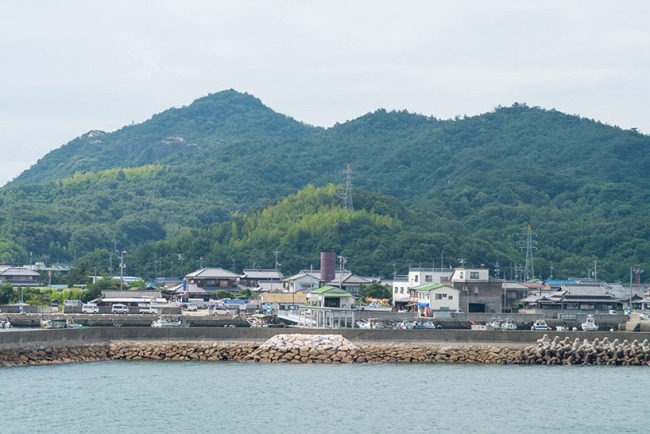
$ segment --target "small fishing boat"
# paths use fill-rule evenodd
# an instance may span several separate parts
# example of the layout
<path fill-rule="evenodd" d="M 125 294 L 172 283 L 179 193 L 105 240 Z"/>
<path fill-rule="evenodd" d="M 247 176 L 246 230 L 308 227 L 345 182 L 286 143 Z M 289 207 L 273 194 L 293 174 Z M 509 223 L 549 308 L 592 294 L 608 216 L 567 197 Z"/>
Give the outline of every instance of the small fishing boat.
<path fill-rule="evenodd" d="M 365 306 L 361 306 L 361 310 L 379 312 L 391 312 L 392 310 L 392 306 L 388 305 L 383 305 L 375 301 L 372 302 Z"/>
<path fill-rule="evenodd" d="M 182 318 L 178 318 L 162 317 L 162 316 L 152 322 L 151 327 L 156 328 L 171 328 L 186 327 L 190 327 L 190 324 Z"/>
<path fill-rule="evenodd" d="M 12 325 L 8 318 L 3 319 L 5 320 L 0 319 L 0 328 L 11 328 L 12 326 Z"/>
<path fill-rule="evenodd" d="M 358 320 L 356 323 L 357 327 L 363 329 L 382 329 L 387 328 L 382 319 L 368 318 L 370 319 L 362 320 Z"/>
<path fill-rule="evenodd" d="M 76 328 L 74 329 L 83 328 L 88 328 L 88 326 L 81 324 L 77 323 L 73 318 L 68 318 L 66 321 L 65 329 L 66 328 L 71 328 L 69 329 Z"/>
<path fill-rule="evenodd" d="M 513 321 L 510 319 L 506 319 L 501 325 L 501 330 L 517 330 L 517 324 Z"/>
<path fill-rule="evenodd" d="M 584 322 L 581 323 L 581 327 L 583 331 L 596 331 L 600 328 L 599 327 L 595 322 L 594 316 L 590 314 L 588 314 Z"/>
<path fill-rule="evenodd" d="M 531 327 L 532 332 L 533 331 L 546 331 L 550 330 L 550 327 L 549 327 L 544 319 L 539 319 L 535 321 Z"/>
<path fill-rule="evenodd" d="M 67 320 L 64 318 L 54 318 L 52 319 L 41 319 L 40 323 L 40 327 L 43 329 L 62 329 L 66 328 Z"/>
<path fill-rule="evenodd" d="M 245 318 L 251 327 L 255 328 L 256 327 L 266 328 L 270 327 L 281 328 L 286 326 L 282 323 L 276 323 L 276 316 L 259 313 L 260 314 L 255 314 L 248 316 Z"/>
<path fill-rule="evenodd" d="M 501 323 L 500 319 L 494 317 L 491 319 L 484 324 L 476 323 L 472 323 L 471 326 L 471 330 L 479 331 L 483 331 L 500 330 L 501 328 Z"/>
<path fill-rule="evenodd" d="M 412 328 L 415 329 L 438 329 L 443 327 L 431 321 L 415 321 L 413 324 Z"/>

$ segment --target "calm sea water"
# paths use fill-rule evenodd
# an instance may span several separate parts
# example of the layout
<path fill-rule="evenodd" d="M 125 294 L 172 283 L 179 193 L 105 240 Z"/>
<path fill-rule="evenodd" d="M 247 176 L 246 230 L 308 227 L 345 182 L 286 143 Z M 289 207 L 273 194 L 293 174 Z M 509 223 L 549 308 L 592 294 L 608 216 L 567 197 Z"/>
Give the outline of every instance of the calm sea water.
<path fill-rule="evenodd" d="M 367 364 L 363 365 L 293 365 L 190 362 L 130 362 L 126 361 L 9 368 L 0 369 L 0 390 L 2 395 L 0 432 L 5 433 L 399 433 L 540 433 L 547 432 L 622 433 L 646 433 L 650 428 L 645 416 L 650 389 L 650 370 L 646 367 L 608 367 Z"/>

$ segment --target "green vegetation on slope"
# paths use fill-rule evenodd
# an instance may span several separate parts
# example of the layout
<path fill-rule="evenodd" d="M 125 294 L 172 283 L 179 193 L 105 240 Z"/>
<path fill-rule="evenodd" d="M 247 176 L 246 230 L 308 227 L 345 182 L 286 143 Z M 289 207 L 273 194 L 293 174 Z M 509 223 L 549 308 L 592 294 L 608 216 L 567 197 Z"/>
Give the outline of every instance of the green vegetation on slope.
<path fill-rule="evenodd" d="M 319 250 L 332 250 L 351 258 L 348 266 L 358 273 L 387 277 L 410 266 L 427 266 L 446 256 L 445 264 L 455 265 L 461 256 L 473 265 L 500 263 L 503 269 L 524 261 L 518 237 L 531 224 L 536 234 L 535 264 L 539 275 L 548 276 L 551 265 L 557 277 L 583 276 L 597 259 L 601 278 L 623 280 L 631 266 L 647 264 L 650 245 L 647 221 L 650 185 L 649 137 L 578 117 L 518 104 L 478 116 L 446 121 L 404 112 L 377 111 L 329 129 L 311 127 L 272 111 L 252 96 L 229 90 L 201 98 L 189 106 L 165 111 L 138 125 L 131 125 L 113 133 L 90 132 L 52 152 L 0 191 L 0 263 L 23 263 L 31 251 L 39 260 L 69 262 L 92 253 L 101 262 L 116 248 L 137 252 L 129 262 L 133 274 L 176 274 L 194 269 L 202 256 L 204 263 L 231 268 L 273 266 L 272 251 L 282 250 L 284 272 L 317 265 Z M 342 184 L 347 162 L 354 168 L 354 213 L 342 211 L 333 184 Z"/>

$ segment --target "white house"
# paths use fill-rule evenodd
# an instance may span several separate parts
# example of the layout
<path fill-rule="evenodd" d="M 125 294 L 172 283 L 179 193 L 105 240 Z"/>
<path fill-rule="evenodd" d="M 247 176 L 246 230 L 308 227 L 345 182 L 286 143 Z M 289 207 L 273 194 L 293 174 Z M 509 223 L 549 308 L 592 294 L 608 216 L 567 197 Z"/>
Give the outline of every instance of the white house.
<path fill-rule="evenodd" d="M 313 289 L 318 289 L 321 285 L 321 280 L 317 274 L 303 271 L 299 273 L 291 276 L 283 280 L 283 290 L 289 293 L 308 292 Z"/>
<path fill-rule="evenodd" d="M 449 282 L 450 279 L 454 270 L 451 268 L 425 268 L 420 267 L 416 268 L 409 268 L 408 281 L 411 287 L 415 287 L 419 285 L 430 283 L 444 283 Z"/>
<path fill-rule="evenodd" d="M 411 306 L 416 303 L 414 289 L 416 287 L 427 284 L 437 284 L 449 282 L 453 272 L 453 268 L 429 268 L 415 267 L 409 269 L 408 275 L 396 275 L 392 283 L 393 298 L 392 300 L 394 307 L 402 309 Z"/>
<path fill-rule="evenodd" d="M 465 283 L 488 282 L 489 280 L 489 269 L 481 268 L 456 268 L 450 275 L 450 281 L 453 283 Z"/>
<path fill-rule="evenodd" d="M 457 312 L 460 308 L 460 291 L 452 286 L 439 283 L 434 284 L 430 283 L 413 288 L 417 293 L 417 302 L 419 311 L 425 314 L 429 312 L 444 311 L 450 311 Z"/>

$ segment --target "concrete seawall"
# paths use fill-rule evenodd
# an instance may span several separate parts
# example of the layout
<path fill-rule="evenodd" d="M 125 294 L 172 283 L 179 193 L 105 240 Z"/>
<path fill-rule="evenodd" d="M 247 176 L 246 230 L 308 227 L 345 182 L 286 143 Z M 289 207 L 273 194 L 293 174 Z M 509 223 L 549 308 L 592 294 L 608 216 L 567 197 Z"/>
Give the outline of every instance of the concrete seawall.
<path fill-rule="evenodd" d="M 650 333 L 634 332 L 571 332 L 495 331 L 450 330 L 444 329 L 433 330 L 347 329 L 284 328 L 193 327 L 183 328 L 119 327 L 93 327 L 89 328 L 50 330 L 25 330 L 0 333 L 0 351 L 3 347 L 54 344 L 104 343 L 117 340 L 231 341 L 264 342 L 275 335 L 296 333 L 307 334 L 336 333 L 353 342 L 378 342 L 393 343 L 416 342 L 463 343 L 492 343 L 525 345 L 534 343 L 545 334 L 551 336 L 568 337 L 572 340 L 577 338 L 591 340 L 607 337 L 611 340 L 637 340 L 650 339 Z"/>
<path fill-rule="evenodd" d="M 548 339 L 541 341 L 545 333 L 525 331 L 412 330 L 309 329 L 237 328 L 180 328 L 158 329 L 152 328 L 99 327 L 82 329 L 16 331 L 0 333 L 0 366 L 9 366 L 105 360 L 185 360 L 311 363 L 361 363 L 366 362 L 548 364 L 627 364 L 646 365 L 650 363 L 650 333 L 600 332 L 548 332 Z M 338 337 L 331 343 L 325 343 L 332 335 Z"/>

